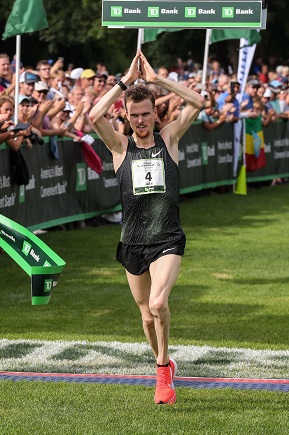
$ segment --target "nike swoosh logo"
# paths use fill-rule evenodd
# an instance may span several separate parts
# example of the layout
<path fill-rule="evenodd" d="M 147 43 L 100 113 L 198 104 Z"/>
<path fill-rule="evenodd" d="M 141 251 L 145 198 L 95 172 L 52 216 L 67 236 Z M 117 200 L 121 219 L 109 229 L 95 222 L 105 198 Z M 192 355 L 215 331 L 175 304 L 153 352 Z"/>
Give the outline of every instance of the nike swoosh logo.
<path fill-rule="evenodd" d="M 175 249 L 175 247 L 167 249 L 166 249 L 161 252 L 166 253 L 167 252 Z"/>
<path fill-rule="evenodd" d="M 152 156 L 153 158 L 160 154 L 162 151 L 161 149 L 160 151 L 158 151 L 157 153 L 153 153 L 152 151 Z"/>

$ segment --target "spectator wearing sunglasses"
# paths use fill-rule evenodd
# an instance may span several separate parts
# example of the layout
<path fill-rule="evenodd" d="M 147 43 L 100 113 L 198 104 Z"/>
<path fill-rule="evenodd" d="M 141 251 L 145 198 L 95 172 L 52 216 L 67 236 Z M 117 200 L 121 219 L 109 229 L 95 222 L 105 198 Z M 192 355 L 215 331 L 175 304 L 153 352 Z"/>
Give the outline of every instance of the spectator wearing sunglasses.
<path fill-rule="evenodd" d="M 247 82 L 246 88 L 244 93 L 243 96 L 241 104 L 241 110 L 244 111 L 252 110 L 253 112 L 254 106 L 254 101 L 256 98 L 258 89 L 260 86 L 259 80 L 253 79 Z"/>
<path fill-rule="evenodd" d="M 100 74 L 102 75 L 97 75 L 94 82 L 94 89 L 98 97 L 99 97 L 103 96 L 105 92 L 105 88 L 107 77 L 107 75 L 103 73 Z"/>

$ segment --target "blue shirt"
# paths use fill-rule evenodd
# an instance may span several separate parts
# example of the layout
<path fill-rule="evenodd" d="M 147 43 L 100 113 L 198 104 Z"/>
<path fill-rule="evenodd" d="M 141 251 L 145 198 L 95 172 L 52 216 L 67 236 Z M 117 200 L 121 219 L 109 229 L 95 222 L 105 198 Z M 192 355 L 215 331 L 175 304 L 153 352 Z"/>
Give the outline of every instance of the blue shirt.
<path fill-rule="evenodd" d="M 248 100 L 248 101 L 247 105 L 242 107 L 244 109 L 242 110 L 247 110 L 252 109 L 252 111 L 254 107 L 253 105 L 253 101 L 252 97 L 245 92 L 244 92 L 242 100 L 242 102 Z"/>

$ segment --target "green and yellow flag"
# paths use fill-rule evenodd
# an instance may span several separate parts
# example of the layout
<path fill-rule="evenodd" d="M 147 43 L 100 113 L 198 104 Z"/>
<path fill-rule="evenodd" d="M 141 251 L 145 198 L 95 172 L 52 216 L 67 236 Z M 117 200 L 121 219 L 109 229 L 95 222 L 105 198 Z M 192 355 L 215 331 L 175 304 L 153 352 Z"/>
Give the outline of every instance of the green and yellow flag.
<path fill-rule="evenodd" d="M 250 118 L 246 119 L 246 168 L 247 172 L 254 171 L 262 168 L 266 166 L 266 159 L 264 145 L 264 138 L 262 120 L 260 115 L 256 118 Z"/>

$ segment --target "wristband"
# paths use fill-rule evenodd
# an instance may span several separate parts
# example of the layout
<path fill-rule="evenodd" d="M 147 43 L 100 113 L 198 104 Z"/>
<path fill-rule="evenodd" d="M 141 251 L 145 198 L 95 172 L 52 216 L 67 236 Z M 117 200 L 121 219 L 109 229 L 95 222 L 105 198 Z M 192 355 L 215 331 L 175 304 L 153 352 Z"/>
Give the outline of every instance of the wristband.
<path fill-rule="evenodd" d="M 127 87 L 120 79 L 117 84 L 120 86 L 123 91 L 124 91 L 128 88 Z"/>

